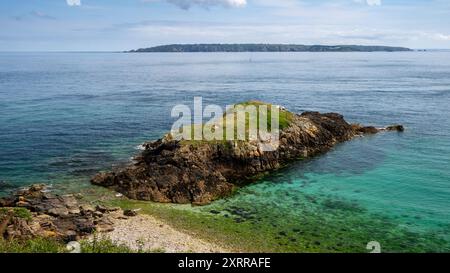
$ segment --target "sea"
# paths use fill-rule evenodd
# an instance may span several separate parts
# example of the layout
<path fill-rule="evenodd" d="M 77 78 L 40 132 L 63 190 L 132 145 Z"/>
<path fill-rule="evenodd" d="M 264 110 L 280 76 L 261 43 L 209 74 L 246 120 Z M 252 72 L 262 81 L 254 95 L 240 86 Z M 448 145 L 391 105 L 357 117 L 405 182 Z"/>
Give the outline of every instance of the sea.
<path fill-rule="evenodd" d="M 233 196 L 204 207 L 193 207 L 193 211 L 204 213 L 214 212 L 215 217 L 235 217 L 237 226 L 248 220 L 257 229 L 269 230 L 285 250 L 318 252 L 327 251 L 357 251 L 366 247 L 365 242 L 381 246 L 382 250 L 397 252 L 450 252 L 450 52 L 418 52 L 278 53 L 147 53 L 139 54 L 117 53 L 0 53 L 0 193 L 6 194 L 13 189 L 34 183 L 48 183 L 67 192 L 90 187 L 89 179 L 96 173 L 130 161 L 144 141 L 160 139 L 177 119 L 171 116 L 172 107 L 179 104 L 193 105 L 194 97 L 202 97 L 204 105 L 213 104 L 222 106 L 250 100 L 259 100 L 281 105 L 294 112 L 313 111 L 342 113 L 349 122 L 380 127 L 402 123 L 406 129 L 404 133 L 388 132 L 360 138 L 338 145 L 329 153 L 295 163 L 237 191 Z"/>

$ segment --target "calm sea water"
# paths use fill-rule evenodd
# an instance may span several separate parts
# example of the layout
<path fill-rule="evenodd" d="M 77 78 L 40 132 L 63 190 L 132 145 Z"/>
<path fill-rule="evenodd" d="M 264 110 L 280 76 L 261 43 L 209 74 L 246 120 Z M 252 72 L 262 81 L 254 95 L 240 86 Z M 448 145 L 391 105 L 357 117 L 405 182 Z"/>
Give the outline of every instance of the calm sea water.
<path fill-rule="evenodd" d="M 336 241 L 350 249 L 365 241 L 379 240 L 393 250 L 449 251 L 450 213 L 450 52 L 405 52 L 401 53 L 255 53 L 177 54 L 63 53 L 0 53 L 0 179 L 16 186 L 39 182 L 53 183 L 66 188 L 89 187 L 88 178 L 98 171 L 126 161 L 137 152 L 136 147 L 143 141 L 160 138 L 175 120 L 170 117 L 170 108 L 179 103 L 192 104 L 194 96 L 203 96 L 204 102 L 222 105 L 253 99 L 277 103 L 297 112 L 308 110 L 343 113 L 349 121 L 380 126 L 401 123 L 407 127 L 406 133 L 385 133 L 352 141 L 338 146 L 328 154 L 297 163 L 250 186 L 243 188 L 233 197 L 196 210 L 200 213 L 206 213 L 213 208 L 222 212 L 217 217 L 236 217 L 236 222 L 249 221 L 256 226 L 271 227 L 282 245 L 297 249 L 293 233 L 300 232 L 309 241 L 301 243 L 311 249 L 336 245 Z M 326 234 L 335 239 L 323 239 Z"/>

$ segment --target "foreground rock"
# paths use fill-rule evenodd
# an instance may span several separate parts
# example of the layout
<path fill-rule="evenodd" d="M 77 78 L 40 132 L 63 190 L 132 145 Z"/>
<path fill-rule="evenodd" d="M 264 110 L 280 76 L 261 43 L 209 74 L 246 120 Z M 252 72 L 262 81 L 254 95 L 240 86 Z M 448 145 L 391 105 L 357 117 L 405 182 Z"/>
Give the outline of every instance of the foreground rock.
<path fill-rule="evenodd" d="M 30 239 L 36 237 L 53 238 L 65 241 L 71 241 L 78 240 L 96 231 L 101 232 L 107 232 L 113 230 L 111 215 L 112 212 L 118 211 L 118 209 L 99 206 L 95 207 L 88 204 L 82 203 L 73 195 L 66 195 L 60 196 L 49 193 L 45 185 L 34 185 L 26 189 L 21 190 L 9 197 L 0 199 L 0 239 Z"/>
<path fill-rule="evenodd" d="M 343 116 L 335 113 L 322 114 L 315 112 L 307 112 L 300 115 L 291 114 L 288 127 L 281 129 L 279 148 L 272 152 L 262 151 L 257 144 L 248 141 L 200 142 L 188 142 L 173 140 L 170 134 L 162 139 L 145 145 L 145 149 L 132 165 L 120 170 L 108 173 L 100 173 L 92 179 L 92 183 L 113 189 L 133 199 L 146 200 L 161 202 L 206 204 L 216 199 L 230 195 L 235 187 L 253 181 L 260 175 L 278 169 L 294 160 L 310 157 L 328 151 L 338 143 L 350 140 L 356 136 L 367 133 L 377 133 L 383 130 L 390 130 L 403 131 L 403 127 L 399 125 L 382 129 L 349 124 L 344 120 Z"/>
<path fill-rule="evenodd" d="M 117 245 L 126 246 L 135 251 L 149 251 L 190 253 L 230 252 L 224 248 L 173 228 L 162 221 L 148 215 L 140 215 L 139 209 L 122 211 L 122 209 L 84 203 L 75 195 L 65 195 L 61 196 L 50 194 L 45 185 L 33 185 L 28 188 L 19 191 L 9 197 L 0 198 L 0 240 L 15 240 L 24 241 L 35 238 L 42 238 L 53 239 L 66 243 L 84 239 L 88 241 L 96 239 L 109 239 Z"/>

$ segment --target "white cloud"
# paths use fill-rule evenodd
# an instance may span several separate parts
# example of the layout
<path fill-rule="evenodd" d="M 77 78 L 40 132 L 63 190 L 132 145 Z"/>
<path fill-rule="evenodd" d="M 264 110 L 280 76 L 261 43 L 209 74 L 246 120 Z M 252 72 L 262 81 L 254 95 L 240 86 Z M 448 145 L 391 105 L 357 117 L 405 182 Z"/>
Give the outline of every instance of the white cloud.
<path fill-rule="evenodd" d="M 72 6 L 81 6 L 81 0 L 66 0 L 67 5 Z"/>
<path fill-rule="evenodd" d="M 381 0 L 354 0 L 355 2 L 360 3 L 365 3 L 370 6 L 379 6 L 383 3 L 382 2 Z"/>
<path fill-rule="evenodd" d="M 441 33 L 437 33 L 435 36 L 435 37 L 437 40 L 446 41 L 450 41 L 450 35 L 446 35 Z"/>
<path fill-rule="evenodd" d="M 193 6 L 200 6 L 206 8 L 208 8 L 212 6 L 233 7 L 242 7 L 246 6 L 247 2 L 247 0 L 166 0 L 166 1 L 179 7 L 183 9 L 188 9 L 192 7 Z"/>
<path fill-rule="evenodd" d="M 373 6 L 380 6 L 381 4 L 381 0 L 368 0 L 366 1 L 368 5 Z"/>

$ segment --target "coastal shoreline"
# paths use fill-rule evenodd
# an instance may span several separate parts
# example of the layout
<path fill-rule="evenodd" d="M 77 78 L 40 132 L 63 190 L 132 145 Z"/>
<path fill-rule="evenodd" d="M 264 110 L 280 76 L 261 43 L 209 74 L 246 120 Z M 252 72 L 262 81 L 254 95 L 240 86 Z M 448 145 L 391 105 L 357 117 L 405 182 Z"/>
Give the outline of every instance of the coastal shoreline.
<path fill-rule="evenodd" d="M 0 252 L 11 244 L 15 246 L 36 240 L 41 240 L 42 244 L 56 245 L 63 252 L 70 250 L 65 248 L 65 244 L 78 240 L 82 245 L 87 244 L 89 248 L 98 249 L 97 245 L 106 244 L 116 252 L 147 252 L 182 253 L 218 253 L 233 252 L 230 248 L 226 248 L 215 242 L 210 242 L 181 229 L 175 228 L 169 223 L 148 213 L 139 213 L 140 209 L 125 209 L 109 204 L 115 200 L 120 200 L 126 204 L 126 199 L 121 198 L 112 192 L 108 194 L 91 192 L 91 196 L 81 193 L 60 195 L 51 193 L 50 188 L 42 184 L 36 184 L 21 189 L 7 197 L 0 199 Z M 97 196 L 104 199 L 99 202 L 91 201 Z"/>
<path fill-rule="evenodd" d="M 2 207 L 6 208 L 2 233 L 8 238 L 32 238 L 37 236 L 52 237 L 63 241 L 80 240 L 90 237 L 97 232 L 103 233 L 101 238 L 111 241 L 132 251 L 155 250 L 174 252 L 227 252 L 233 249 L 246 252 L 246 248 L 253 251 L 277 251 L 270 245 L 289 234 L 284 231 L 280 231 L 274 242 L 269 242 L 265 233 L 261 233 L 260 238 L 256 238 L 251 226 L 262 219 L 255 219 L 246 208 L 233 208 L 221 220 L 220 211 L 212 209 L 207 212 L 208 216 L 199 216 L 197 212 L 184 211 L 156 205 L 150 202 L 207 205 L 218 199 L 228 197 L 241 186 L 237 181 L 246 181 L 248 185 L 258 176 L 276 171 L 293 161 L 308 158 L 327 152 L 338 143 L 348 141 L 359 135 L 375 134 L 381 131 L 404 131 L 403 126 L 397 125 L 384 128 L 366 127 L 356 124 L 348 124 L 341 115 L 334 113 L 321 114 L 317 112 L 307 112 L 300 114 L 294 114 L 284 109 L 279 113 L 282 118 L 281 140 L 280 146 L 273 151 L 262 151 L 250 141 L 231 144 L 227 142 L 211 143 L 183 143 L 172 139 L 169 135 L 158 141 L 146 144 L 143 152 L 131 166 L 116 174 L 101 174 L 92 181 L 94 185 L 101 185 L 117 191 L 90 202 L 82 194 L 70 195 L 51 195 L 45 185 L 34 185 L 17 193 L 7 199 L 0 199 Z M 201 236 L 180 230 L 204 230 L 204 219 L 218 223 L 207 227 L 208 232 Z M 27 221 L 12 214 L 15 208 L 28 210 L 31 215 Z M 211 241 L 211 235 L 219 229 L 226 232 Z M 258 249 L 250 245 L 259 240 L 264 243 Z M 231 234 L 238 239 L 232 242 L 225 237 Z M 242 246 L 241 238 L 248 240 L 248 245 Z M 286 238 L 296 245 L 297 238 Z M 254 101 L 248 103 L 259 105 L 266 104 Z M 279 250 L 284 252 L 282 243 Z M 142 211 L 143 215 L 138 215 L 137 211 Z M 131 199 L 143 200 L 140 203 Z M 318 244 L 315 248 L 320 249 Z"/>
<path fill-rule="evenodd" d="M 215 243 L 208 242 L 198 237 L 181 230 L 176 229 L 166 222 L 147 214 L 141 214 L 136 216 L 125 219 L 116 219 L 113 224 L 114 230 L 110 232 L 100 234 L 100 238 L 107 239 L 118 245 L 123 245 L 134 251 L 145 251 L 169 253 L 231 253 L 233 251 Z"/>

